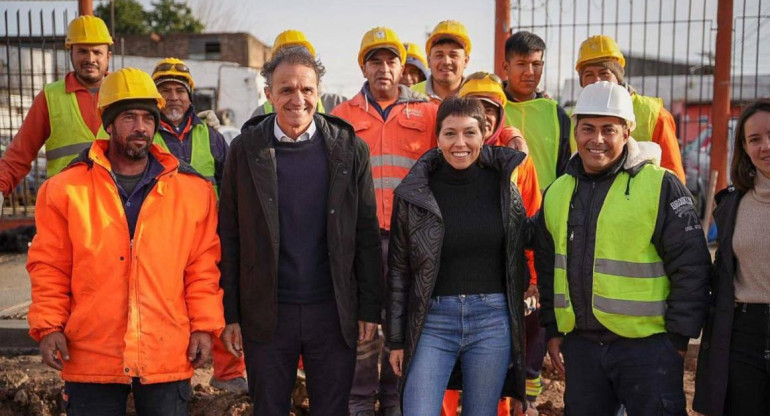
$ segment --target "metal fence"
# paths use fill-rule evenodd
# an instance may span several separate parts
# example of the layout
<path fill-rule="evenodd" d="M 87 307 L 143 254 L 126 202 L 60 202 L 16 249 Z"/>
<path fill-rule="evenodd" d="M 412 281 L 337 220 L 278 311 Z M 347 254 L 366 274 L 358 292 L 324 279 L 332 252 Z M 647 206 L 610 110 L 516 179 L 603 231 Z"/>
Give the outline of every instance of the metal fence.
<path fill-rule="evenodd" d="M 542 87 L 567 107 L 573 106 L 580 91 L 578 77 L 574 67 L 581 42 L 590 36 L 601 34 L 612 36 L 620 46 L 626 59 L 625 81 L 643 95 L 662 97 L 667 109 L 673 114 L 689 188 L 700 202 L 704 202 L 710 168 L 711 110 L 714 82 L 715 51 L 717 0 L 698 1 L 688 0 L 512 0 L 512 31 L 527 30 L 538 34 L 547 44 Z M 760 41 L 770 35 L 770 0 L 735 0 L 734 10 L 731 82 L 732 100 L 732 128 L 742 107 L 757 99 L 770 97 L 770 54 L 761 50 Z"/>

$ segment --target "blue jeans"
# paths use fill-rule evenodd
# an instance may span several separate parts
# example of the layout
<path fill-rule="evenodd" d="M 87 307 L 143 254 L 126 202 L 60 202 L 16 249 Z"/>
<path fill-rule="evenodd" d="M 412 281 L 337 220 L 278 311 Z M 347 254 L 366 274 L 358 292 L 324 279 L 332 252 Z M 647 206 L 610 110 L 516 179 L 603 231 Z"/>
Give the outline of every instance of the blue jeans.
<path fill-rule="evenodd" d="M 439 415 L 444 394 L 451 373 L 457 359 L 461 359 L 463 390 L 462 403 L 464 416 L 493 416 L 497 414 L 497 407 L 511 359 L 510 319 L 505 294 L 480 294 L 436 297 L 431 299 L 424 326 L 406 376 L 403 397 L 403 415 Z"/>

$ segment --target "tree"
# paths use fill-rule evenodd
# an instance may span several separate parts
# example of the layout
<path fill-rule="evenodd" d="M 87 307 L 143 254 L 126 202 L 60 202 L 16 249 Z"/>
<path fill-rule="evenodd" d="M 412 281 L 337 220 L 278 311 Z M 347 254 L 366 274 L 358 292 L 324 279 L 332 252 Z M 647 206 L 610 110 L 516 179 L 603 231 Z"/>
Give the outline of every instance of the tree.
<path fill-rule="evenodd" d="M 114 0 L 115 17 L 114 28 L 115 35 L 142 34 L 149 34 L 151 30 L 148 17 L 148 14 L 137 0 Z M 111 24 L 110 2 L 102 2 L 94 11 L 95 15 L 103 20 L 110 26 Z"/>
<path fill-rule="evenodd" d="M 164 34 L 173 32 L 196 33 L 201 33 L 206 26 L 193 15 L 192 11 L 185 2 L 178 2 L 174 0 L 160 0 L 152 3 L 153 10 L 148 13 L 149 21 L 153 32 Z"/>

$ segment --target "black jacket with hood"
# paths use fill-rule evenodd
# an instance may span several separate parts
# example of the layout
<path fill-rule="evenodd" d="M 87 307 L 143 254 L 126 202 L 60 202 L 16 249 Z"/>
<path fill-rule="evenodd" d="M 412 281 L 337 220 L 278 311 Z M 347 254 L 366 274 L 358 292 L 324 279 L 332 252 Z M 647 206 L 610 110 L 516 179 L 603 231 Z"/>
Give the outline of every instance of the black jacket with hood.
<path fill-rule="evenodd" d="M 408 374 L 408 368 L 419 340 L 438 273 L 444 230 L 443 219 L 437 203 L 429 187 L 429 177 L 445 160 L 436 150 L 432 149 L 420 158 L 396 190 L 392 217 L 388 264 L 389 268 L 386 339 L 391 350 L 404 349 L 403 374 Z M 521 163 L 526 154 L 508 148 L 483 146 L 478 161 L 483 167 L 493 169 L 500 173 L 500 200 L 505 230 L 506 254 L 506 293 L 511 324 L 511 364 L 501 396 L 515 397 L 521 400 L 524 396 L 525 386 L 523 331 L 523 296 L 529 277 L 525 266 L 524 245 L 527 239 L 526 214 L 517 188 L 509 179 L 513 170 Z M 461 389 L 461 377 L 456 366 L 448 388 Z"/>
<path fill-rule="evenodd" d="M 278 212 L 278 190 L 274 144 L 275 113 L 252 118 L 243 126 L 241 134 L 232 143 L 225 167 L 223 185 L 220 191 L 219 230 L 222 246 L 221 285 L 224 290 L 224 307 L 226 324 L 239 323 L 245 339 L 255 342 L 269 341 L 275 332 L 277 309 L 277 272 L 280 232 Z M 379 322 L 381 306 L 381 246 L 368 147 L 355 133 L 350 125 L 337 117 L 316 113 L 314 121 L 325 142 L 329 171 L 327 234 L 332 281 L 343 336 L 350 347 L 356 347 L 358 334 L 357 321 Z"/>
<path fill-rule="evenodd" d="M 698 338 L 707 313 L 709 296 L 708 290 L 711 260 L 698 215 L 695 211 L 690 193 L 673 173 L 666 172 L 663 179 L 657 219 L 651 242 L 661 258 L 670 281 L 670 292 L 666 301 L 665 328 L 677 350 L 686 350 L 689 338 Z M 641 144 L 630 138 L 619 161 L 605 172 L 597 175 L 588 175 L 578 153 L 569 160 L 566 173 L 576 178 L 577 184 L 572 196 L 568 224 L 571 237 L 567 244 L 567 272 L 569 293 L 576 319 L 575 332 L 596 342 L 611 342 L 620 338 L 598 322 L 592 311 L 592 297 L 593 271 L 597 221 L 605 199 L 615 177 L 623 170 L 630 175 L 626 192 L 634 192 L 634 177 L 646 164 L 655 162 L 648 149 L 655 144 Z M 535 262 L 542 307 L 540 314 L 541 323 L 546 329 L 546 339 L 559 335 L 554 310 L 554 241 L 544 222 L 545 202 L 535 220 Z"/>

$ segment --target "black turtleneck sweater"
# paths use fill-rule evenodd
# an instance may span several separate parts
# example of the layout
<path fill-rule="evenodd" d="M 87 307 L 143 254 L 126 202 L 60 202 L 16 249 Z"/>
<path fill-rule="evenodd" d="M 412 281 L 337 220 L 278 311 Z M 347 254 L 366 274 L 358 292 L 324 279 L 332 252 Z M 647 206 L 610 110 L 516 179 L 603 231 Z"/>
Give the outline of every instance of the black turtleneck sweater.
<path fill-rule="evenodd" d="M 445 231 L 441 252 L 439 270 L 433 296 L 450 296 L 462 294 L 476 294 L 503 293 L 505 289 L 505 258 L 504 254 L 505 238 L 500 202 L 500 174 L 493 169 L 480 167 L 477 163 L 464 170 L 456 170 L 445 162 L 429 178 L 429 186 L 438 204 L 442 215 Z"/>

